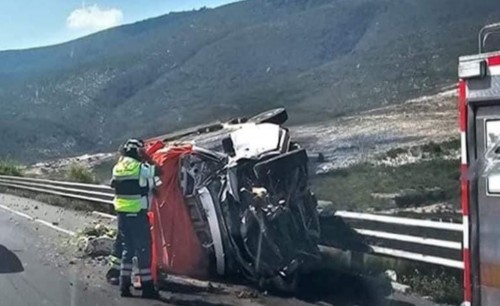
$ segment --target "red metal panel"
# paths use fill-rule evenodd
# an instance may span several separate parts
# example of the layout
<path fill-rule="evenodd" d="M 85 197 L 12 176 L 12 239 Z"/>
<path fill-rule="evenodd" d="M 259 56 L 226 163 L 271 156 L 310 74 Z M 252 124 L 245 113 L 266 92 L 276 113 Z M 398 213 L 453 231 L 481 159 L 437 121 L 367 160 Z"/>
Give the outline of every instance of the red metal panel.
<path fill-rule="evenodd" d="M 468 170 L 468 164 L 466 150 L 467 146 L 466 137 L 461 137 L 462 141 L 462 151 L 461 172 L 461 202 L 463 215 L 463 219 L 468 221 L 470 208 L 469 189 L 469 182 L 467 174 Z M 469 241 L 464 240 L 468 240 L 469 234 L 468 222 L 464 222 L 463 260 L 464 262 L 464 301 L 470 303 L 472 299 L 471 268 L 471 260 L 469 247 Z M 465 135 L 467 128 L 467 85 L 465 80 L 459 80 L 459 123 L 461 135 Z"/>
<path fill-rule="evenodd" d="M 464 132 L 466 131 L 467 123 L 467 113 L 466 92 L 466 82 L 465 80 L 461 80 L 460 79 L 458 91 L 459 89 L 459 122 L 460 132 Z"/>
<path fill-rule="evenodd" d="M 461 194 L 462 212 L 463 216 L 469 216 L 469 183 L 467 178 L 468 174 L 468 167 L 466 164 L 462 164 L 461 167 Z"/>
<path fill-rule="evenodd" d="M 156 193 L 153 206 L 155 225 L 153 232 L 155 243 L 155 254 L 158 266 L 163 271 L 173 274 L 204 278 L 208 276 L 208 254 L 201 244 L 195 232 L 180 185 L 178 172 L 180 165 L 180 158 L 185 154 L 191 153 L 192 149 L 191 145 L 172 147 L 167 150 L 162 150 L 158 151 L 152 155 L 153 160 L 161 167 L 162 171 L 161 179 L 163 184 Z"/>
<path fill-rule="evenodd" d="M 472 300 L 472 293 L 471 278 L 470 269 L 471 271 L 470 264 L 471 266 L 470 259 L 470 253 L 469 249 L 464 248 L 463 250 L 464 270 L 464 279 L 463 277 L 464 285 L 464 301 L 469 302 Z"/>
<path fill-rule="evenodd" d="M 488 66 L 499 66 L 500 64 L 500 56 L 492 56 L 492 57 L 487 58 Z"/>

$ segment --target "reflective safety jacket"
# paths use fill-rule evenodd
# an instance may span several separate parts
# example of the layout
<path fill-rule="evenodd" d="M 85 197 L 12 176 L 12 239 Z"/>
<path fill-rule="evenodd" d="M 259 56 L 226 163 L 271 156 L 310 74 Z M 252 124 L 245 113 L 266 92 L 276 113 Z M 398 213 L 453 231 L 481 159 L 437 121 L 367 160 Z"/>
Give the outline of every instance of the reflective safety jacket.
<path fill-rule="evenodd" d="M 121 157 L 113 169 L 113 186 L 115 190 L 114 207 L 117 212 L 132 213 L 138 213 L 142 208 L 143 197 L 147 200 L 147 198 L 149 191 L 147 180 L 141 177 L 141 171 L 143 167 L 143 164 L 137 160 L 129 157 Z"/>

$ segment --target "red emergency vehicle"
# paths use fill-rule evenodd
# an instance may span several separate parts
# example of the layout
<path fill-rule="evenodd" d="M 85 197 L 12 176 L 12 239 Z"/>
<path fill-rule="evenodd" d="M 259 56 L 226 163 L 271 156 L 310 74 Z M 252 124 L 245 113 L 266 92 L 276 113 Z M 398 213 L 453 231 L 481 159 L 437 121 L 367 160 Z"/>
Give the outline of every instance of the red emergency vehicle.
<path fill-rule="evenodd" d="M 479 54 L 459 57 L 459 119 L 462 144 L 461 153 L 462 166 L 461 187 L 464 231 L 463 240 L 464 280 L 464 306 L 489 306 L 500 305 L 500 225 L 500 155 L 500 51 L 490 52 L 485 52 L 486 42 L 495 34 L 500 34 L 500 23 L 484 27 L 479 34 Z"/>

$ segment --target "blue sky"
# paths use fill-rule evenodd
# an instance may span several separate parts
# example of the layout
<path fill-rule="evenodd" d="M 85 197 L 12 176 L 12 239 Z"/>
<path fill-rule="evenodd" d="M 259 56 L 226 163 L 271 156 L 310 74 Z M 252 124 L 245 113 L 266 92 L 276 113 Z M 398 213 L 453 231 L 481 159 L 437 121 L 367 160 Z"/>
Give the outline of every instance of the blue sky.
<path fill-rule="evenodd" d="M 129 23 L 168 13 L 172 11 L 190 10 L 204 6 L 213 7 L 236 1 L 234 0 L 93 0 L 87 0 L 83 2 L 79 0 L 0 0 L 0 50 L 15 49 L 20 49 L 54 44 L 66 41 L 117 25 Z"/>

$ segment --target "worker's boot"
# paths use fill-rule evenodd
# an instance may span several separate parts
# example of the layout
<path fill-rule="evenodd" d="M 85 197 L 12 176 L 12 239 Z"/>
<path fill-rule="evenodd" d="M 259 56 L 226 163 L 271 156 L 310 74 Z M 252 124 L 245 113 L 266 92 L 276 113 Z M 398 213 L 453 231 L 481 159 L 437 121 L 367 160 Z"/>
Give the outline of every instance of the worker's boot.
<path fill-rule="evenodd" d="M 121 288 L 120 291 L 120 296 L 123 297 L 131 297 L 133 296 L 130 290 L 130 288 Z"/>
<path fill-rule="evenodd" d="M 119 281 L 120 273 L 119 269 L 114 268 L 110 268 L 107 272 L 106 274 L 106 278 L 109 284 L 110 283 L 112 285 L 117 286 L 119 285 Z"/>
<path fill-rule="evenodd" d="M 119 286 L 120 276 L 121 258 L 118 257 L 111 254 L 108 258 L 108 262 L 110 265 L 110 269 L 107 271 L 106 276 L 107 281 L 112 285 Z M 115 245 L 115 249 L 117 249 L 117 245 Z M 114 252 L 118 254 L 118 251 Z"/>
<path fill-rule="evenodd" d="M 142 282 L 142 298 L 151 299 L 158 299 L 159 297 L 159 293 L 156 289 L 153 282 L 152 281 Z"/>
<path fill-rule="evenodd" d="M 120 277 L 120 296 L 123 297 L 132 297 L 131 290 L 130 292 L 131 282 L 130 277 L 122 277 L 124 276 Z"/>

